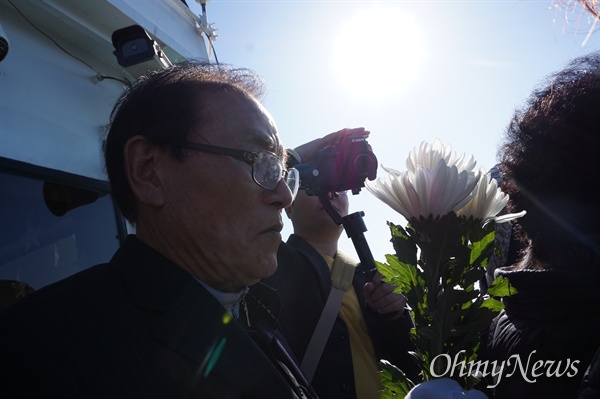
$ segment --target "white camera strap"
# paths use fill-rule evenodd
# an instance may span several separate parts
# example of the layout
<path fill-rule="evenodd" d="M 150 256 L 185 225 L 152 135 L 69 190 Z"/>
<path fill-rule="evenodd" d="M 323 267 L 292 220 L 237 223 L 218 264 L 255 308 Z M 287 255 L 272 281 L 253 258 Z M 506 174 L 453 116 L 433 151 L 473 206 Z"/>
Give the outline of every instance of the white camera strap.
<path fill-rule="evenodd" d="M 332 288 L 303 358 L 301 367 L 308 381 L 311 382 L 334 323 L 338 315 L 344 294 L 351 287 L 355 271 L 355 267 L 345 255 L 338 251 L 334 260 L 331 272 L 332 284 Z"/>

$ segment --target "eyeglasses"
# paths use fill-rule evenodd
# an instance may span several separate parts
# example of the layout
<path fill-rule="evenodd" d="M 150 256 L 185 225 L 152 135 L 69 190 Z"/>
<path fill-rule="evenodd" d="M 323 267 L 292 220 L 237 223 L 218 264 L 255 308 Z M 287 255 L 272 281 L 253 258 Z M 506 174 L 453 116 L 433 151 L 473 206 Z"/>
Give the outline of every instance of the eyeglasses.
<path fill-rule="evenodd" d="M 299 172 L 294 168 L 285 169 L 282 160 L 274 153 L 263 150 L 256 152 L 234 149 L 186 141 L 182 143 L 178 144 L 178 146 L 185 148 L 230 156 L 237 159 L 248 163 L 252 165 L 252 176 L 255 183 L 261 187 L 271 191 L 275 190 L 283 177 L 292 194 L 292 198 L 295 198 L 300 185 Z"/>

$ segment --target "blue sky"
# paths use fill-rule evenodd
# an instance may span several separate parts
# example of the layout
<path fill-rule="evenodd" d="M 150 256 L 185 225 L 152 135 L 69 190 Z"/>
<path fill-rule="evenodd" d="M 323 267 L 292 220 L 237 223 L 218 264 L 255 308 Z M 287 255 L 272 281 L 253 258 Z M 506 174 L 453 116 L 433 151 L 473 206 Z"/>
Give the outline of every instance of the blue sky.
<path fill-rule="evenodd" d="M 371 131 L 370 143 L 381 164 L 403 171 L 408 152 L 425 140 L 439 139 L 459 153 L 473 154 L 479 165 L 488 169 L 497 162 L 496 152 L 506 126 L 516 108 L 522 105 L 531 91 L 544 77 L 578 55 L 600 50 L 600 25 L 588 36 L 593 22 L 589 14 L 560 0 L 520 1 L 245 1 L 212 0 L 207 6 L 208 21 L 217 29 L 218 38 L 214 45 L 219 62 L 250 68 L 266 79 L 269 89 L 265 104 L 275 119 L 284 145 L 293 147 L 345 127 L 364 127 Z M 358 194 L 350 197 L 351 212 L 363 211 L 367 230 L 365 236 L 376 260 L 383 261 L 385 253 L 393 253 L 386 221 L 404 225 L 406 221 L 364 189 Z M 343 235 L 339 246 L 345 251 L 355 255 L 352 242 Z M 291 224 L 285 217 L 284 240 L 292 232 Z M 187 0 L 194 11 L 199 13 L 199 6 L 192 0 Z"/>

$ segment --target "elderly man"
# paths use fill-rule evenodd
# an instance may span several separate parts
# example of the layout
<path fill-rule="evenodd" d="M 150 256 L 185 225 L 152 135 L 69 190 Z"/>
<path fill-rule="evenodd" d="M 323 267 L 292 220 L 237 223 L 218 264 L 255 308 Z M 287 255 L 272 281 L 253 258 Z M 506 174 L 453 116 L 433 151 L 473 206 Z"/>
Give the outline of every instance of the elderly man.
<path fill-rule="evenodd" d="M 296 190 L 297 174 L 284 168 L 285 154 L 272 118 L 259 102 L 262 87 L 260 79 L 247 70 L 215 65 L 187 64 L 164 69 L 140 80 L 119 99 L 112 113 L 105 151 L 107 170 L 115 201 L 126 218 L 136 226 L 136 234 L 129 236 L 108 264 L 98 265 L 30 295 L 0 314 L 0 397 L 127 397 L 272 398 L 307 398 L 315 397 L 276 326 L 277 297 L 258 281 L 274 273 L 277 266 L 276 252 L 281 240 L 282 209 L 290 205 Z M 313 142 L 313 148 L 336 140 L 337 133 Z M 362 132 L 358 129 L 340 131 L 340 135 Z"/>

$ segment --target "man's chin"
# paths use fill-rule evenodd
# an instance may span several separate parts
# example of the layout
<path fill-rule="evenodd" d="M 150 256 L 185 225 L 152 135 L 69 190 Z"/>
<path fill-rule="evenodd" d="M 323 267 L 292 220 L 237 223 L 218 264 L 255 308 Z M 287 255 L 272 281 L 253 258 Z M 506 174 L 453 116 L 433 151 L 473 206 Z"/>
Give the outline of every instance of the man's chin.
<path fill-rule="evenodd" d="M 261 278 L 263 279 L 272 276 L 276 271 L 278 267 L 276 256 L 274 256 L 272 262 L 270 262 L 265 266 L 264 271 L 265 269 L 265 275 Z"/>
<path fill-rule="evenodd" d="M 263 262 L 257 263 L 255 265 L 255 273 L 250 277 L 254 280 L 247 286 L 253 285 L 257 283 L 263 279 L 265 279 L 273 275 L 276 271 L 278 266 L 277 265 L 276 256 L 273 256 L 273 258 L 268 260 L 265 259 Z"/>

